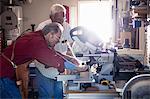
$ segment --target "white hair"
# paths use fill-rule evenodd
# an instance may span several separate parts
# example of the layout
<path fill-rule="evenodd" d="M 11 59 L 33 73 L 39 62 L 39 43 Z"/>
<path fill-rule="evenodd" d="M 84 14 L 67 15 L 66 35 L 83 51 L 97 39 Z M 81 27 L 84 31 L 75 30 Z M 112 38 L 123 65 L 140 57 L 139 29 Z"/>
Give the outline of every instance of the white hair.
<path fill-rule="evenodd" d="M 52 6 L 50 10 L 50 15 L 53 15 L 60 12 L 64 12 L 64 14 L 66 14 L 66 10 L 64 6 L 60 4 L 56 4 L 52 5 Z"/>

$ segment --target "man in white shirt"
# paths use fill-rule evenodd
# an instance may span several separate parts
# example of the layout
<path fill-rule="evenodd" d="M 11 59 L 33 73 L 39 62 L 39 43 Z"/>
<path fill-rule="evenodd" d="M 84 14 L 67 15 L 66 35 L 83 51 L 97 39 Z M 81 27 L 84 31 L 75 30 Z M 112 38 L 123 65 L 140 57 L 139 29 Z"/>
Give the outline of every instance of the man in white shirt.
<path fill-rule="evenodd" d="M 59 52 L 63 54 L 66 54 L 68 49 L 68 48 L 67 44 L 62 44 L 62 41 L 67 40 L 70 44 L 74 41 L 71 39 L 70 32 L 71 28 L 67 22 L 65 22 L 66 10 L 63 5 L 58 4 L 54 4 L 54 6 L 53 4 L 50 10 L 50 14 L 49 17 L 51 18 L 39 24 L 36 30 L 37 31 L 43 29 L 44 27 L 45 26 L 50 23 L 54 22 L 58 22 L 59 23 L 63 26 L 64 30 L 61 36 L 60 41 L 60 42 L 55 45 L 54 49 Z M 47 85 L 52 86 L 49 90 L 49 93 L 45 93 L 46 91 L 44 93 L 51 97 L 52 95 L 54 99 L 63 99 L 63 88 L 62 81 L 57 81 L 54 79 L 53 79 L 54 77 L 50 78 L 48 78 L 49 80 L 47 84 Z M 47 73 L 54 73 L 52 74 L 45 74 L 47 75 L 51 75 L 56 74 L 58 73 L 54 71 L 58 71 L 54 68 L 49 68 L 50 71 L 48 72 L 44 72 Z M 35 66 L 38 68 L 40 72 L 43 71 L 43 70 L 38 67 L 41 67 L 40 64 L 43 65 L 40 63 L 38 63 L 38 65 Z M 46 77 L 47 80 L 47 77 L 42 74 L 40 74 L 44 76 L 42 77 Z M 40 89 L 39 88 L 40 92 L 44 89 L 41 89 L 43 88 Z M 40 94 L 42 95 L 42 93 L 39 93 Z M 37 64 L 37 62 L 35 63 Z M 37 75 L 39 75 L 38 73 Z M 43 96 L 42 98 L 44 98 Z"/>
<path fill-rule="evenodd" d="M 66 53 L 68 49 L 68 48 L 66 44 L 62 44 L 61 40 L 62 41 L 66 40 L 71 43 L 74 41 L 71 39 L 70 32 L 71 28 L 69 24 L 66 22 L 65 23 L 66 10 L 63 5 L 58 4 L 54 4 L 54 6 L 53 4 L 50 10 L 50 14 L 49 17 L 51 18 L 45 21 L 40 23 L 37 28 L 36 31 L 39 30 L 43 29 L 44 26 L 52 22 L 57 22 L 61 24 L 63 26 L 64 30 L 62 35 L 61 36 L 60 42 L 57 44 L 56 43 L 55 50 L 61 53 L 66 54 Z"/>

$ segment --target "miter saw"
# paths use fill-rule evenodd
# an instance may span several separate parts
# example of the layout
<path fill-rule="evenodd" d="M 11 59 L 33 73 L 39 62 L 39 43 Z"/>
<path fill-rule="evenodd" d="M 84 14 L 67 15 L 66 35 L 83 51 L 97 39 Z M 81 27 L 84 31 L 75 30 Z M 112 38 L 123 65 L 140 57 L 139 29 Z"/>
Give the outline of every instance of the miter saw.
<path fill-rule="evenodd" d="M 71 38 L 74 40 L 74 43 L 72 47 L 73 53 L 74 53 L 76 58 L 83 62 L 83 64 L 85 64 L 90 67 L 89 68 L 87 72 L 84 72 L 80 73 L 78 79 L 76 79 L 69 85 L 70 89 L 74 90 L 85 90 L 87 87 L 96 86 L 99 88 L 97 89 L 108 89 L 112 88 L 113 76 L 113 66 L 114 56 L 115 50 L 113 49 L 104 49 L 103 46 L 103 42 L 98 38 L 97 37 L 93 32 L 83 27 L 79 26 L 74 28 L 70 31 Z M 76 83 L 78 84 L 78 88 L 74 87 L 70 87 L 72 86 L 70 85 L 74 83 Z"/>

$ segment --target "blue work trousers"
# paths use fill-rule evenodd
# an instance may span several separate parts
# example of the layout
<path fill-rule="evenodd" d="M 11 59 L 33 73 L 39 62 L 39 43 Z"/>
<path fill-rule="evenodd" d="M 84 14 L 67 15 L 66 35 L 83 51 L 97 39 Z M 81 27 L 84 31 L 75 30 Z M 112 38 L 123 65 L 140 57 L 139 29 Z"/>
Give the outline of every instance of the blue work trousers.
<path fill-rule="evenodd" d="M 63 88 L 62 81 L 57 81 L 53 79 L 48 78 L 44 76 L 40 73 L 38 69 L 35 70 L 36 74 L 35 80 L 37 91 L 38 89 L 39 95 L 39 99 L 63 99 Z"/>
<path fill-rule="evenodd" d="M 8 78 L 0 78 L 0 99 L 21 99 L 21 95 L 19 89 L 17 87 L 16 83 Z"/>

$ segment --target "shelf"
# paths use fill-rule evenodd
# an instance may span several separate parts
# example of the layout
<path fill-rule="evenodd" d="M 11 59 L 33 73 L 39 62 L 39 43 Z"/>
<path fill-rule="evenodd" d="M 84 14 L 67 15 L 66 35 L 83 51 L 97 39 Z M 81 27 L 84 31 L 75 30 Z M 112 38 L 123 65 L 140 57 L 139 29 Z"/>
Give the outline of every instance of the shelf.
<path fill-rule="evenodd" d="M 136 18 L 145 19 L 147 18 L 147 15 L 140 15 L 137 13 L 133 15 L 132 14 L 132 18 Z"/>
<path fill-rule="evenodd" d="M 147 18 L 147 15 L 140 15 L 137 13 L 133 15 L 132 14 L 132 18 L 136 18 L 145 19 Z"/>
<path fill-rule="evenodd" d="M 134 8 L 133 6 L 131 10 L 133 15 L 132 14 L 132 18 L 139 18 L 146 19 L 147 17 L 148 11 L 147 6 L 134 6 Z"/>
<path fill-rule="evenodd" d="M 147 10 L 147 5 L 143 6 L 132 6 L 132 9 L 139 10 Z"/>
<path fill-rule="evenodd" d="M 142 1 L 146 2 L 148 0 L 132 0 L 135 1 Z"/>
<path fill-rule="evenodd" d="M 131 15 L 132 18 L 140 18 L 140 19 L 147 19 L 147 16 L 150 10 L 149 9 L 148 3 L 147 0 L 136 0 L 137 1 L 137 3 L 133 2 L 133 4 L 130 6 L 130 10 L 132 12 L 132 15 Z M 131 0 L 132 1 L 132 0 Z M 139 3 L 139 4 L 138 4 Z"/>
<path fill-rule="evenodd" d="M 148 10 L 147 7 L 143 6 L 145 7 L 136 7 L 132 8 L 132 11 L 135 13 L 144 14 L 148 14 Z"/>
<path fill-rule="evenodd" d="M 135 49 L 121 49 L 117 50 L 118 55 L 119 54 L 123 54 L 132 55 L 134 54 L 139 55 L 139 54 L 144 55 L 144 51 L 143 50 Z"/>

